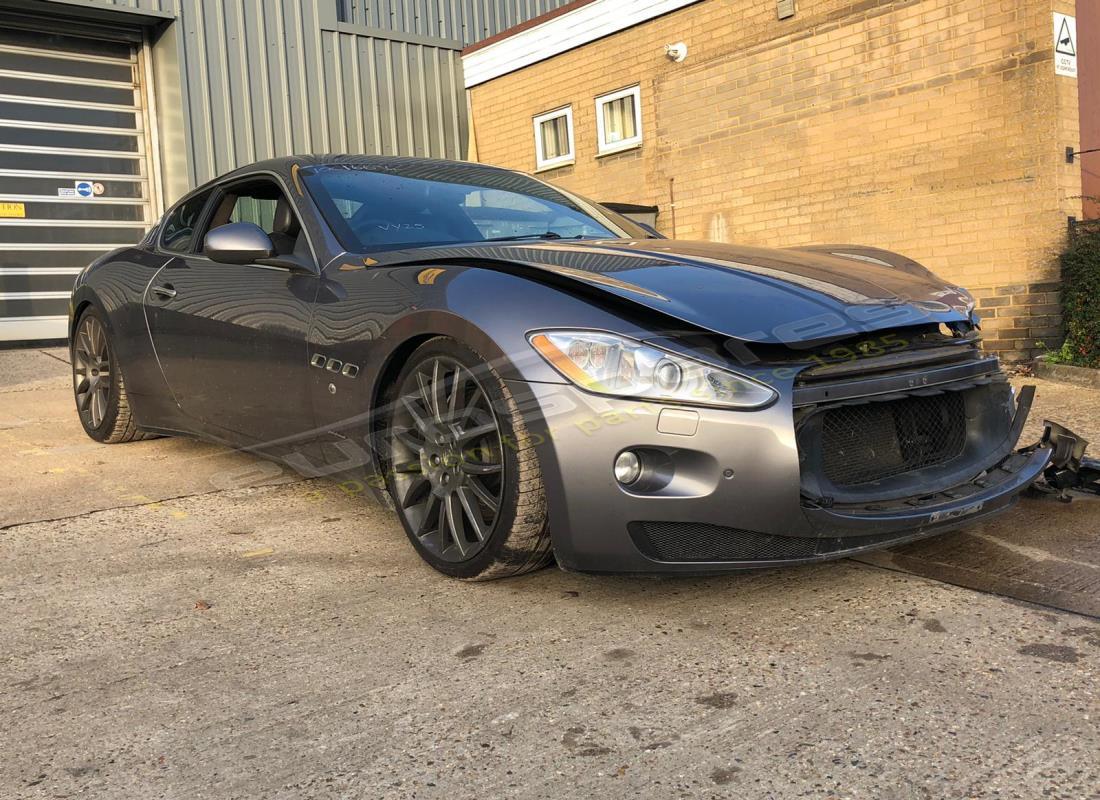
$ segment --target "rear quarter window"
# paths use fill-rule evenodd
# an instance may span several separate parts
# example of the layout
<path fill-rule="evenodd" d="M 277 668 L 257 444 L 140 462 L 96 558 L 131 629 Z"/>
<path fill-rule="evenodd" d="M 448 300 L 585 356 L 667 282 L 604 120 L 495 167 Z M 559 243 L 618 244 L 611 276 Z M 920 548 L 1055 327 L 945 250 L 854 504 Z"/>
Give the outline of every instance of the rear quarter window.
<path fill-rule="evenodd" d="M 205 192 L 188 199 L 181 203 L 166 216 L 159 227 L 161 232 L 160 241 L 161 249 L 169 252 L 182 253 L 190 252 L 193 246 L 196 228 L 212 192 Z"/>

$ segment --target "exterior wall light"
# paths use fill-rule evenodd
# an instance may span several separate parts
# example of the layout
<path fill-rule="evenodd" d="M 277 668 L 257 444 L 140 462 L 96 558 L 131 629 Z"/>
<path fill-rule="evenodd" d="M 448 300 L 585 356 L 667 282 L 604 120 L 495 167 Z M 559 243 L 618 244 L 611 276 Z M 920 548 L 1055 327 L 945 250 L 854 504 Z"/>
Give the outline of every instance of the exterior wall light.
<path fill-rule="evenodd" d="M 688 54 L 688 46 L 683 42 L 678 42 L 665 45 L 665 55 L 671 60 L 678 63 L 684 61 Z"/>

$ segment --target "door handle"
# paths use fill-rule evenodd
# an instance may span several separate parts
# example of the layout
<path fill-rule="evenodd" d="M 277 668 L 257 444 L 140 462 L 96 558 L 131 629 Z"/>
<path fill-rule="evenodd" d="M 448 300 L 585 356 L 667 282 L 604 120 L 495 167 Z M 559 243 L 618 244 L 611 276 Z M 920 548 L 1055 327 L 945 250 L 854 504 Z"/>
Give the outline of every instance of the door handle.
<path fill-rule="evenodd" d="M 158 286 L 153 286 L 151 289 L 152 293 L 162 298 L 169 299 L 176 297 L 177 293 L 175 289 L 170 285 Z"/>

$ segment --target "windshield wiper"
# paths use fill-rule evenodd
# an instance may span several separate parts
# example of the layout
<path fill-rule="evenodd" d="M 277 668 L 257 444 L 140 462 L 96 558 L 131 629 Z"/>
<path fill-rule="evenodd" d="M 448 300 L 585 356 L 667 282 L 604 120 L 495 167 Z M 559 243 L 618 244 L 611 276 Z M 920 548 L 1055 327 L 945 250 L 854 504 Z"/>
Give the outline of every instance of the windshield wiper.
<path fill-rule="evenodd" d="M 543 233 L 495 237 L 482 240 L 484 242 L 510 241 L 527 240 L 570 240 L 601 239 L 614 238 L 588 235 L 565 236 L 551 231 Z"/>
<path fill-rule="evenodd" d="M 500 241 L 507 241 L 528 240 L 532 239 L 539 240 L 555 240 L 564 238 L 560 235 L 552 231 L 547 231 L 543 233 L 528 234 L 505 236 L 488 238 L 483 240 L 487 242 Z"/>

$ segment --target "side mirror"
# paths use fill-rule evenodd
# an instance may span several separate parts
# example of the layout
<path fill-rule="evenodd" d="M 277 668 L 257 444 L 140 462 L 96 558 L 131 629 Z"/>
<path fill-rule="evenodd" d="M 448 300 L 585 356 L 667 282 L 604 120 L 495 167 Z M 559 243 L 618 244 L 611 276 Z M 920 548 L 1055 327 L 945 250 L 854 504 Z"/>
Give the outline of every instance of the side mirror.
<path fill-rule="evenodd" d="M 249 264 L 276 257 L 276 250 L 268 234 L 255 224 L 247 222 L 236 222 L 217 227 L 206 234 L 203 251 L 206 256 L 217 262 L 231 264 Z"/>

